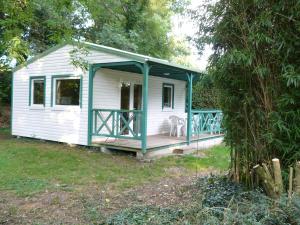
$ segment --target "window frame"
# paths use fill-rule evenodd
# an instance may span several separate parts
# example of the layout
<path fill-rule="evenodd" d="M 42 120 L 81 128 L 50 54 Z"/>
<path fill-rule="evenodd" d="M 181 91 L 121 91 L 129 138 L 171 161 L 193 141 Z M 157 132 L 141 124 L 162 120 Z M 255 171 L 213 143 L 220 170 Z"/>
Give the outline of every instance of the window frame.
<path fill-rule="evenodd" d="M 82 108 L 82 86 L 83 84 L 82 79 L 82 75 L 64 74 L 62 75 L 52 75 L 51 82 L 51 107 L 53 108 L 60 109 L 81 108 Z M 79 95 L 79 105 L 57 105 L 56 102 L 56 90 L 57 80 L 74 80 L 72 79 L 76 79 L 80 80 Z"/>
<path fill-rule="evenodd" d="M 30 76 L 29 79 L 29 104 L 27 104 L 31 107 L 44 108 L 46 105 L 46 76 Z M 37 80 L 43 80 L 44 84 L 44 89 L 43 104 L 34 104 L 34 81 Z"/>
<path fill-rule="evenodd" d="M 162 109 L 165 110 L 170 110 L 174 109 L 174 104 L 175 100 L 174 96 L 175 90 L 175 85 L 170 83 L 163 83 L 162 88 Z M 166 107 L 164 104 L 164 89 L 165 87 L 170 88 L 171 88 L 171 105 L 170 107 Z"/>

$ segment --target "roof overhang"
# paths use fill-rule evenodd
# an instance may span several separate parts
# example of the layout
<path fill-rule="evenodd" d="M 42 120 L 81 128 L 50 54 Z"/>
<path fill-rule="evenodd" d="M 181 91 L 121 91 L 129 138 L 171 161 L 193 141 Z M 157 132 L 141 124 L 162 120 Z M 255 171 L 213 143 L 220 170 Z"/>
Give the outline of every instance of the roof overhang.
<path fill-rule="evenodd" d="M 147 63 L 150 69 L 149 71 L 149 75 L 152 76 L 163 77 L 163 78 L 179 80 L 188 81 L 188 79 L 187 75 L 193 74 L 194 76 L 194 80 L 198 80 L 203 74 L 204 73 L 201 73 L 186 69 L 177 67 L 172 65 L 162 63 L 154 61 L 148 60 L 147 60 L 143 62 L 133 61 L 127 61 L 108 63 L 101 63 L 93 64 L 95 67 L 104 69 L 108 69 L 118 71 L 134 73 L 141 74 L 142 72 L 141 68 L 145 62 L 146 63 Z"/>
<path fill-rule="evenodd" d="M 87 42 L 66 42 L 53 47 L 38 55 L 30 59 L 25 63 L 14 68 L 13 71 L 14 72 L 26 66 L 58 49 L 63 47 L 68 44 L 75 46 L 83 46 L 88 49 L 115 55 L 122 57 L 131 61 L 137 62 L 142 64 L 147 63 L 151 68 L 149 72 L 151 76 L 156 76 L 173 79 L 182 80 L 187 80 L 186 74 L 194 74 L 196 79 L 205 73 L 197 69 L 187 67 L 169 62 L 169 61 L 148 56 L 125 51 L 118 49 L 96 44 L 91 43 Z M 121 63 L 111 63 L 110 67 L 108 63 L 106 68 L 120 71 L 137 73 L 141 73 L 140 69 L 133 65 Z"/>

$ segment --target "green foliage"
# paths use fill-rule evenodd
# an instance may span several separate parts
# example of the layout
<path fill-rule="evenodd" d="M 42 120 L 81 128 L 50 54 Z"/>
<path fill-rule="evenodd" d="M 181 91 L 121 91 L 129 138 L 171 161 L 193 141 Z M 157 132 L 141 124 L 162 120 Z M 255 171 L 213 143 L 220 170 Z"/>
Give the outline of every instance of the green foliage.
<path fill-rule="evenodd" d="M 232 167 L 236 180 L 242 180 L 250 186 L 253 182 L 251 172 L 253 165 L 264 162 L 269 163 L 274 156 L 280 159 L 286 175 L 287 168 L 300 158 L 300 90 L 300 66 L 300 2 L 295 0 L 287 1 L 267 1 L 263 0 L 249 1 L 243 0 L 237 1 L 220 0 L 214 4 L 210 3 L 201 7 L 193 12 L 193 18 L 199 26 L 198 36 L 194 39 L 200 51 L 206 43 L 213 46 L 214 52 L 210 59 L 209 72 L 212 76 L 217 89 L 221 108 L 224 114 L 223 126 L 226 130 L 225 140 L 232 148 Z"/>
<path fill-rule="evenodd" d="M 147 224 L 176 224 L 177 221 L 178 223 L 178 218 L 179 218 L 183 215 L 181 211 L 172 209 L 155 207 L 151 206 L 148 206 L 144 207 L 137 207 L 126 209 L 112 216 L 106 220 L 105 224 L 113 225 L 132 224 L 140 225 Z"/>
<path fill-rule="evenodd" d="M 6 57 L 1 57 L 1 67 L 3 70 L 5 65 L 9 65 L 14 58 L 18 64 L 24 62 L 28 57 L 36 54 L 65 40 L 85 40 L 118 48 L 135 52 L 168 59 L 178 53 L 184 53 L 176 48 L 176 43 L 170 34 L 171 28 L 171 16 L 175 13 L 180 13 L 185 9 L 190 1 L 162 0 L 164 1 L 150 0 L 111 0 L 107 1 L 101 0 L 56 0 L 52 1 L 44 0 L 19 1 L 9 0 L 5 1 L 1 0 L 0 15 L 0 55 Z"/>
<path fill-rule="evenodd" d="M 5 81 L 2 74 L 10 70 L 12 65 L 24 63 L 27 59 L 63 41 L 80 40 L 88 41 L 138 53 L 149 55 L 157 57 L 176 60 L 178 58 L 183 59 L 189 53 L 185 42 L 176 40 L 170 33 L 171 29 L 171 16 L 177 13 L 182 13 L 186 8 L 190 0 L 179 1 L 175 0 L 93 0 L 29 0 L 21 0 L 17 1 L 13 0 L 0 0 L 0 85 Z M 79 60 L 75 53 L 85 53 L 82 48 L 72 54 L 73 58 L 72 62 L 77 66 L 87 68 L 86 62 L 79 64 L 82 60 L 82 56 Z M 0 98 L 8 98 L 9 92 L 10 84 L 8 84 L 5 89 L 0 88 Z M 179 63 L 185 63 L 186 60 L 180 60 Z"/>
<path fill-rule="evenodd" d="M 34 0 L 28 1 L 22 0 L 18 1 L 10 0 L 1 0 L 0 15 L 0 41 L 1 69 L 2 70 L 8 65 L 9 67 L 12 60 L 16 60 L 18 64 L 24 62 L 28 57 L 39 53 L 63 40 L 71 39 L 74 27 L 72 23 L 74 17 L 73 13 L 76 9 L 72 4 L 71 0 L 59 1 L 61 0 L 55 0 L 50 2 L 46 0 Z"/>
<path fill-rule="evenodd" d="M 217 90 L 214 85 L 212 78 L 209 74 L 205 74 L 196 84 L 193 88 L 193 108 L 198 109 L 218 109 L 219 105 L 217 95 Z"/>
<path fill-rule="evenodd" d="M 2 71 L 4 72 L 0 72 L 0 108 L 2 104 L 5 105 L 9 104 L 10 102 L 11 84 L 11 72 L 9 71 Z"/>
<path fill-rule="evenodd" d="M 295 197 L 291 205 L 287 205 L 287 200 L 284 196 L 279 202 L 275 202 L 267 197 L 258 190 L 248 191 L 242 186 L 229 181 L 223 177 L 207 177 L 199 179 L 193 188 L 194 200 L 190 205 L 186 205 L 183 209 L 174 207 L 170 208 L 166 208 L 143 206 L 135 207 L 123 210 L 113 215 L 105 221 L 105 224 L 198 224 L 202 225 L 215 224 L 221 224 L 228 225 L 235 224 L 242 225 L 246 224 L 253 225 L 282 225 L 299 224 L 300 212 L 300 206 L 299 208 L 300 199 Z"/>
<path fill-rule="evenodd" d="M 87 40 L 96 43 L 131 51 L 156 57 L 165 58 L 169 59 L 179 53 L 187 55 L 187 53 L 179 50 L 183 47 L 177 45 L 174 39 L 170 34 L 171 28 L 171 16 L 175 13 L 182 12 L 186 7 L 189 1 L 183 1 L 165 0 L 161 1 L 155 0 L 124 0 L 120 1 L 112 0 L 108 1 L 98 0 L 80 0 L 83 15 L 89 18 L 91 25 L 81 29 L 80 31 L 80 35 Z"/>

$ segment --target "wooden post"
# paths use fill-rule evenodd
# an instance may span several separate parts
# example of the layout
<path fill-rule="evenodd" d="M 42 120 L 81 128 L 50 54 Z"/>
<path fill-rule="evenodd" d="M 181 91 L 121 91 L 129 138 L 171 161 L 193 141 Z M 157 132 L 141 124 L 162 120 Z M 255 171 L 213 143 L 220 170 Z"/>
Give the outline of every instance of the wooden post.
<path fill-rule="evenodd" d="M 279 159 L 275 158 L 273 159 L 272 159 L 274 175 L 274 180 L 276 188 L 280 195 L 283 191 L 283 184 L 281 171 Z"/>
<path fill-rule="evenodd" d="M 290 167 L 289 178 L 289 186 L 288 197 L 288 201 L 290 205 L 292 197 L 293 185 L 293 167 Z"/>
<path fill-rule="evenodd" d="M 294 192 L 300 196 L 300 162 L 299 160 L 296 164 L 295 169 L 295 178 L 294 182 L 295 186 L 294 188 Z"/>
<path fill-rule="evenodd" d="M 274 186 L 275 186 L 274 181 L 268 170 L 266 170 L 266 166 L 263 166 L 257 165 L 253 167 L 257 175 L 262 183 L 262 185 L 265 191 L 268 196 L 275 199 L 279 197 L 278 193 L 275 191 Z"/>

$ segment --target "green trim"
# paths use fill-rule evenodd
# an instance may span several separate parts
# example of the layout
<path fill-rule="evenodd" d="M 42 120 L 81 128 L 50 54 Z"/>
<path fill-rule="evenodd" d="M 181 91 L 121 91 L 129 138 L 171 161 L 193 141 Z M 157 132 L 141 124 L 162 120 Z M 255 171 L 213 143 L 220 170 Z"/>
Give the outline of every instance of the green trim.
<path fill-rule="evenodd" d="M 92 146 L 93 126 L 93 82 L 96 71 L 102 68 L 112 67 L 116 66 L 127 65 L 134 65 L 141 69 L 141 72 L 144 73 L 144 68 L 139 62 L 131 61 L 125 61 L 125 62 L 105 63 L 90 64 L 89 67 L 88 96 L 88 129 L 87 142 L 88 146 Z M 144 116 L 144 112 L 143 110 L 143 114 Z M 142 142 L 143 144 L 143 139 Z"/>
<path fill-rule="evenodd" d="M 92 112 L 93 104 L 93 79 L 96 72 L 96 71 L 93 67 L 93 65 L 89 65 L 88 85 L 88 126 L 87 141 L 87 145 L 90 146 L 91 146 L 92 142 L 92 131 L 93 123 L 92 125 L 93 119 L 93 110 Z M 97 68 L 100 69 L 100 68 L 101 67 Z"/>
<path fill-rule="evenodd" d="M 79 105 L 81 109 L 82 107 L 82 94 L 83 76 L 81 75 L 67 74 L 64 74 L 60 75 L 52 75 L 51 78 L 51 106 L 52 108 L 55 104 L 54 103 L 54 95 L 53 90 L 54 92 L 54 87 L 56 87 L 56 85 L 54 83 L 54 79 L 57 79 L 62 78 L 60 79 L 70 78 L 79 79 L 80 81 L 80 86 L 79 101 Z M 70 105 L 70 106 L 74 106 L 73 105 Z M 78 105 L 74 105 L 75 106 L 77 106 Z M 67 104 L 66 107 L 68 106 Z"/>
<path fill-rule="evenodd" d="M 124 66 L 133 65 L 140 69 L 142 72 L 144 68 L 143 67 L 141 63 L 134 61 L 122 61 L 124 62 L 119 62 L 103 63 L 99 63 L 93 64 L 93 68 L 97 70 L 101 68 L 105 68 L 110 69 L 111 67 Z"/>
<path fill-rule="evenodd" d="M 146 153 L 147 149 L 147 127 L 148 109 L 148 88 L 149 74 L 150 68 L 148 64 L 146 62 L 142 71 L 143 73 L 143 86 L 142 90 L 143 94 L 143 112 L 141 128 L 142 138 L 142 144 L 141 142 L 142 152 L 145 153 Z"/>
<path fill-rule="evenodd" d="M 13 104 L 14 100 L 13 102 L 14 94 L 14 73 L 12 73 L 11 86 L 11 108 L 10 123 L 11 134 L 12 136 L 13 128 L 13 108 L 14 110 Z"/>
<path fill-rule="evenodd" d="M 170 83 L 163 83 L 162 88 L 162 109 L 166 108 L 165 107 L 164 104 L 164 87 L 171 86 L 172 88 L 172 107 L 170 108 L 174 109 L 175 101 L 174 95 L 175 91 L 175 85 Z M 168 106 L 167 108 L 169 108 Z"/>
<path fill-rule="evenodd" d="M 50 48 L 42 53 L 35 56 L 31 58 L 24 63 L 17 66 L 13 69 L 12 68 L 12 72 L 15 72 L 25 67 L 41 58 L 48 55 L 49 54 L 63 47 L 69 43 L 62 43 L 60 44 L 59 44 L 55 46 Z"/>
<path fill-rule="evenodd" d="M 32 84 L 33 80 L 39 80 L 43 79 L 44 83 L 44 88 L 43 105 L 45 108 L 46 102 L 46 76 L 30 76 L 29 79 L 29 101 L 28 106 L 29 106 L 33 105 L 32 100 Z"/>
<path fill-rule="evenodd" d="M 191 143 L 192 127 L 192 101 L 193 81 L 194 75 L 192 74 L 186 74 L 188 79 L 188 102 L 187 123 L 187 134 L 186 138 L 188 145 Z"/>
<path fill-rule="evenodd" d="M 185 89 L 185 113 L 189 112 L 188 111 L 188 82 L 186 82 Z"/>
<path fill-rule="evenodd" d="M 130 126 L 133 122 L 141 119 L 140 115 L 142 114 L 142 110 L 127 110 L 107 109 L 92 109 L 93 112 L 92 117 L 94 120 L 94 126 L 92 129 L 92 135 L 95 136 L 101 136 L 119 138 L 126 139 L 130 139 L 141 140 L 141 136 L 139 133 L 135 133 L 133 129 Z M 123 113 L 132 113 L 132 115 L 128 120 L 124 117 Z M 122 133 L 126 130 L 124 129 L 128 129 L 128 134 L 133 136 L 127 136 Z M 104 116 L 101 112 L 108 112 L 109 114 Z M 121 130 L 120 128 L 119 130 L 121 121 L 123 122 L 123 126 Z M 104 129 L 103 128 L 107 131 L 102 133 L 100 132 Z M 115 120 L 116 122 L 116 127 L 115 124 Z M 99 119 L 99 124 L 98 122 Z"/>

